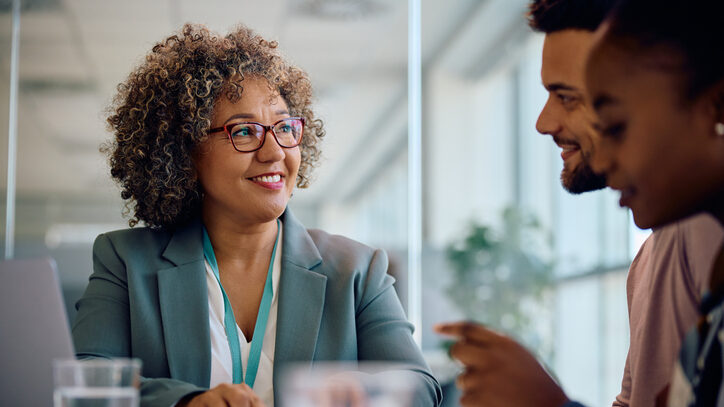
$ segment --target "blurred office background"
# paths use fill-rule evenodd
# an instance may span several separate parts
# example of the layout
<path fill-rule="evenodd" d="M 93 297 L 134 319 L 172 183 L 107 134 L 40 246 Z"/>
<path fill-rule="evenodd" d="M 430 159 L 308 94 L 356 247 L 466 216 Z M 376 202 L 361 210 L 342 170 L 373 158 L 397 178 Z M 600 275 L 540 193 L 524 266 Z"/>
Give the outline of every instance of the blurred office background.
<path fill-rule="evenodd" d="M 524 18 L 527 0 L 422 0 L 422 268 L 422 347 L 443 379 L 448 380 L 441 339 L 430 331 L 433 323 L 473 316 L 523 339 L 551 368 L 570 396 L 594 406 L 608 406 L 619 390 L 628 341 L 625 283 L 627 267 L 646 233 L 637 230 L 610 190 L 571 197 L 560 187 L 561 158 L 550 138 L 536 133 L 534 124 L 547 96 L 539 78 L 542 35 L 531 32 Z M 91 271 L 91 246 L 96 234 L 126 226 L 118 188 L 110 181 L 105 158 L 97 149 L 110 136 L 105 127 L 105 112 L 116 87 L 154 45 L 186 22 L 200 22 L 222 33 L 240 21 L 279 43 L 286 56 L 308 72 L 316 89 L 317 109 L 327 126 L 323 161 L 309 190 L 296 191 L 290 206 L 308 227 L 318 227 L 388 250 L 401 297 L 406 301 L 408 226 L 408 120 L 407 79 L 408 3 L 403 0 L 271 0 L 263 1 L 23 0 L 20 30 L 15 258 L 52 255 L 57 261 L 70 316 Z M 3 215 L 6 203 L 12 17 L 10 0 L 0 0 L 0 178 Z M 502 251 L 527 263 L 531 274 L 519 270 L 520 261 L 492 261 Z M 517 306 L 501 310 L 496 306 L 511 299 Z"/>

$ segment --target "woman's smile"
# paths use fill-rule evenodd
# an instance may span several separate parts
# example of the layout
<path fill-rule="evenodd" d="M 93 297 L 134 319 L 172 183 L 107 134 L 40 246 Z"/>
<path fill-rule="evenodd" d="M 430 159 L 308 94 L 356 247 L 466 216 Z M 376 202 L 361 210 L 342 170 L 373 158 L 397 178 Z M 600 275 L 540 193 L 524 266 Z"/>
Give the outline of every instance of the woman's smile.
<path fill-rule="evenodd" d="M 242 221 L 269 222 L 279 217 L 286 208 L 297 178 L 301 161 L 300 146 L 286 148 L 281 146 L 272 130 L 268 130 L 258 149 L 247 152 L 237 151 L 229 138 L 231 136 L 222 132 L 214 133 L 206 140 L 199 145 L 199 150 L 195 160 L 198 176 L 205 192 L 202 205 L 204 212 L 222 211 Z M 265 125 L 271 125 L 289 117 L 289 109 L 284 99 L 273 91 L 267 81 L 262 78 L 250 76 L 244 79 L 244 89 L 242 97 L 237 101 L 231 101 L 222 96 L 216 103 L 212 118 L 212 128 L 221 127 L 239 120 L 255 122 Z"/>
<path fill-rule="evenodd" d="M 284 188 L 285 182 L 285 178 L 283 174 L 279 172 L 272 172 L 261 174 L 253 177 L 247 178 L 252 182 L 266 189 L 275 190 L 280 190 Z"/>

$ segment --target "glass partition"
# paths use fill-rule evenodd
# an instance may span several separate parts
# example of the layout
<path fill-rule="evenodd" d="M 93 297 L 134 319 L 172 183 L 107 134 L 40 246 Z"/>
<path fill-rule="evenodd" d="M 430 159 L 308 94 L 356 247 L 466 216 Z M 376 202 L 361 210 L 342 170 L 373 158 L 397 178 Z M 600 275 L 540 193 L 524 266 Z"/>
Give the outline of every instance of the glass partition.
<path fill-rule="evenodd" d="M 626 269 L 644 233 L 636 230 L 609 190 L 572 197 L 559 186 L 560 160 L 550 137 L 535 132 L 535 120 L 547 97 L 539 79 L 542 36 L 531 32 L 524 18 L 526 0 L 486 0 L 422 1 L 421 50 L 421 201 L 409 201 L 408 108 L 408 2 L 358 1 L 277 0 L 261 2 L 171 0 L 167 2 L 72 0 L 23 0 L 20 37 L 15 257 L 53 256 L 57 261 L 70 316 L 92 268 L 91 244 L 100 232 L 127 227 L 118 187 L 114 185 L 99 146 L 110 138 L 104 119 L 116 86 L 155 44 L 187 21 L 204 23 L 220 33 L 241 22 L 280 44 L 281 51 L 310 74 L 315 90 L 316 113 L 324 120 L 327 131 L 322 147 L 322 159 L 309 189 L 295 191 L 290 207 L 307 227 L 327 230 L 387 250 L 400 297 L 407 305 L 409 216 L 412 203 L 421 206 L 421 345 L 434 369 L 450 392 L 455 371 L 444 355 L 445 341 L 430 331 L 433 323 L 464 318 L 479 319 L 521 339 L 552 367 L 571 396 L 593 405 L 608 405 L 619 390 L 628 340 L 625 286 Z M 0 156 L 7 157 L 11 15 L 8 1 L 0 10 Z M 5 211 L 7 159 L 0 167 L 3 215 Z"/>

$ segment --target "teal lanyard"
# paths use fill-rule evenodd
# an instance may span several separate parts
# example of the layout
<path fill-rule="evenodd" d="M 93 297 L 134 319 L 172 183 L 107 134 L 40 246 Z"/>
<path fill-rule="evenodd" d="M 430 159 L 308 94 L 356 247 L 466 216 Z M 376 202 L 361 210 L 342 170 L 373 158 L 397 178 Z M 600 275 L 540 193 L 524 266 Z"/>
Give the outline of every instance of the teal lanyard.
<path fill-rule="evenodd" d="M 272 274 L 277 245 L 281 228 L 281 222 L 277 219 L 278 230 L 270 261 L 263 293 L 255 325 L 247 367 L 246 377 L 243 382 L 253 389 L 258 369 L 267 322 L 273 297 Z M 205 226 L 203 232 L 203 244 L 204 254 L 215 276 L 221 290 L 224 302 L 224 323 L 232 361 L 233 371 L 233 384 L 242 383 L 243 371 L 239 341 L 236 322 L 231 305 L 220 281 L 219 270 L 212 246 Z"/>

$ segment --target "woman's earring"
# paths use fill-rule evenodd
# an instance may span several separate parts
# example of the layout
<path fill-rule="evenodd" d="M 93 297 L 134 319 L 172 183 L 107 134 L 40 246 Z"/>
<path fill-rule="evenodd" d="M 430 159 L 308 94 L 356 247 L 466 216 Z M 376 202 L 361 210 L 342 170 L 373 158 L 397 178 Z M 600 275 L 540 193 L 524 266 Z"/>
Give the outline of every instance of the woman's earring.
<path fill-rule="evenodd" d="M 717 122 L 715 125 L 715 131 L 718 136 L 724 136 L 724 123 L 721 122 Z"/>

